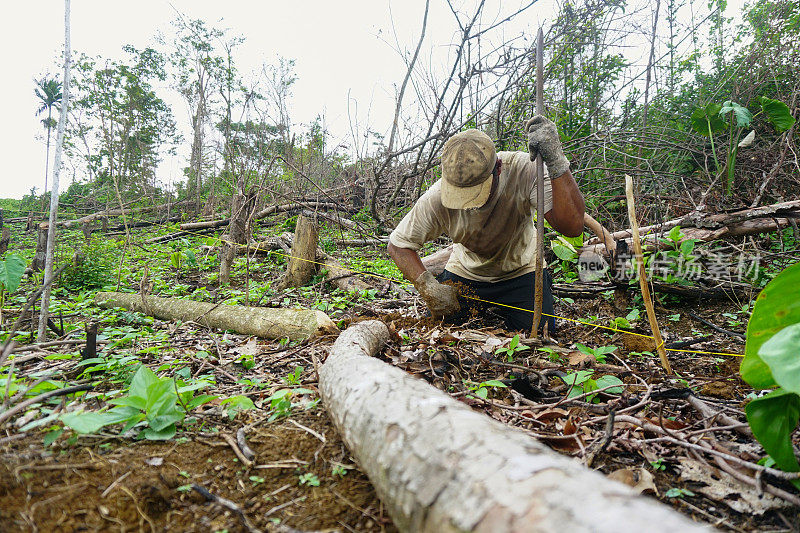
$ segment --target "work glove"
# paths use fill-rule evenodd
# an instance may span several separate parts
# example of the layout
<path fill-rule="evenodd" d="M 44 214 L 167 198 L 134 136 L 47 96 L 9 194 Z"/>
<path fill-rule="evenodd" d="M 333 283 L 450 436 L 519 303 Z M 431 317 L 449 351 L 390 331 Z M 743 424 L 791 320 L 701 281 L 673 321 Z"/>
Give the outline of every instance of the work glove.
<path fill-rule="evenodd" d="M 457 296 L 458 293 L 455 287 L 439 283 L 430 272 L 426 270 L 418 277 L 414 283 L 414 287 L 418 290 L 434 318 L 440 319 L 457 313 L 460 309 Z"/>
<path fill-rule="evenodd" d="M 548 169 L 549 175 L 551 179 L 557 178 L 564 174 L 569 168 L 569 162 L 563 152 L 562 145 L 555 124 L 544 116 L 537 115 L 525 122 L 525 130 L 528 135 L 528 145 L 530 157 L 532 161 L 540 154 Z"/>

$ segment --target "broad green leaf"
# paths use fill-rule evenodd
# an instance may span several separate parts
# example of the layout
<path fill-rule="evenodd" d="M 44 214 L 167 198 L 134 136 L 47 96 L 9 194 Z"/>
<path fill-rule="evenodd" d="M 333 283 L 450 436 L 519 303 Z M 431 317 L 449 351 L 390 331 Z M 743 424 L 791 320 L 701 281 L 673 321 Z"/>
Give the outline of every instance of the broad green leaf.
<path fill-rule="evenodd" d="M 753 116 L 751 112 L 747 108 L 742 106 L 735 102 L 729 100 L 724 102 L 719 114 L 725 115 L 730 112 L 733 112 L 736 120 L 737 127 L 745 127 L 749 126 Z"/>
<path fill-rule="evenodd" d="M 774 335 L 761 346 L 758 353 L 763 362 L 770 368 L 772 376 L 780 387 L 800 395 L 800 322 L 786 327 Z"/>
<path fill-rule="evenodd" d="M 689 239 L 682 242 L 680 246 L 681 252 L 684 256 L 689 256 L 693 251 L 695 246 L 696 240 L 692 239 Z"/>
<path fill-rule="evenodd" d="M 690 118 L 692 127 L 696 132 L 708 137 L 717 132 L 726 129 L 726 125 L 719 115 L 722 106 L 714 103 L 710 103 L 704 107 L 698 108 L 693 111 Z"/>
<path fill-rule="evenodd" d="M 67 426 L 78 433 L 87 434 L 95 433 L 105 426 L 110 424 L 115 423 L 115 417 L 107 412 L 72 412 L 61 415 L 61 421 Z"/>
<path fill-rule="evenodd" d="M 603 355 L 607 354 L 612 353 L 618 349 L 618 347 L 616 346 L 602 346 L 600 347 L 599 347 L 594 350 L 595 354 L 599 354 Z"/>
<path fill-rule="evenodd" d="M 147 392 L 147 403 L 146 410 L 149 417 L 168 412 L 174 407 L 177 401 L 177 395 L 175 391 L 174 383 L 172 379 L 164 379 L 150 385 Z"/>
<path fill-rule="evenodd" d="M 176 432 L 176 428 L 174 424 L 170 424 L 172 425 L 167 426 L 160 430 L 155 430 L 151 428 L 147 428 L 143 430 L 141 435 L 148 440 L 169 440 L 174 436 Z"/>
<path fill-rule="evenodd" d="M 18 288 L 25 270 L 26 264 L 24 259 L 15 253 L 8 253 L 4 261 L 0 261 L 0 283 L 7 292 L 12 293 Z"/>
<path fill-rule="evenodd" d="M 605 375 L 595 380 L 598 390 L 606 387 L 615 386 L 603 392 L 614 394 L 621 394 L 623 390 L 624 383 L 620 379 L 615 376 L 609 375 Z"/>
<path fill-rule="evenodd" d="M 766 389 L 775 387 L 777 383 L 774 379 L 769 367 L 761 358 L 758 353 L 762 345 L 779 331 L 788 326 L 800 322 L 800 300 L 797 296 L 798 287 L 800 287 L 800 263 L 796 263 L 783 271 L 770 282 L 758 296 L 750 319 L 747 326 L 745 356 L 740 367 L 742 378 L 756 389 Z"/>
<path fill-rule="evenodd" d="M 484 382 L 480 385 L 484 386 L 488 386 L 495 387 L 504 388 L 508 387 L 501 381 L 497 380 L 489 380 Z"/>
<path fill-rule="evenodd" d="M 683 235 L 681 231 L 681 227 L 679 226 L 675 226 L 669 231 L 668 236 L 669 239 L 674 242 L 678 242 L 682 237 Z"/>
<path fill-rule="evenodd" d="M 114 399 L 108 400 L 108 403 L 119 406 L 126 406 L 134 408 L 142 411 L 146 409 L 146 399 L 141 397 L 135 396 L 124 396 Z"/>
<path fill-rule="evenodd" d="M 160 431 L 169 426 L 182 421 L 184 417 L 184 413 L 173 407 L 173 409 L 154 416 L 148 416 L 147 420 L 149 427 L 156 431 Z"/>
<path fill-rule="evenodd" d="M 792 115 L 788 107 L 785 103 L 765 97 L 761 97 L 761 105 L 763 110 L 767 116 L 769 122 L 773 124 L 778 132 L 782 132 L 791 128 L 794 124 L 796 120 Z"/>
<path fill-rule="evenodd" d="M 554 253 L 559 259 L 566 261 L 570 261 L 575 259 L 577 255 L 572 249 L 568 247 L 556 240 L 551 241 L 551 246 Z"/>
<path fill-rule="evenodd" d="M 208 395 L 200 395 L 191 399 L 187 404 L 187 409 L 192 410 L 204 404 L 214 400 L 218 398 L 218 396 Z"/>
<path fill-rule="evenodd" d="M 63 432 L 63 430 L 59 428 L 60 429 L 52 430 L 45 434 L 43 441 L 44 447 L 49 447 L 54 441 L 58 439 Z"/>
<path fill-rule="evenodd" d="M 796 428 L 800 417 L 800 396 L 790 391 L 778 389 L 763 397 L 751 401 L 745 408 L 748 422 L 755 436 L 778 467 L 782 470 L 792 472 L 800 471 L 800 466 L 794 453 L 791 437 L 792 433 Z M 794 484 L 800 488 L 800 480 L 795 480 Z"/>
<path fill-rule="evenodd" d="M 586 346 L 581 343 L 576 342 L 575 347 L 581 352 L 587 355 L 595 355 L 595 351 L 592 349 Z"/>
<path fill-rule="evenodd" d="M 148 398 L 148 388 L 153 384 L 159 382 L 159 378 L 146 365 L 141 365 L 133 377 L 129 391 L 129 395 L 144 398 Z"/>
<path fill-rule="evenodd" d="M 567 385 L 580 385 L 587 381 L 592 375 L 594 371 L 588 370 L 584 371 L 579 371 L 572 373 L 568 374 L 561 378 Z"/>

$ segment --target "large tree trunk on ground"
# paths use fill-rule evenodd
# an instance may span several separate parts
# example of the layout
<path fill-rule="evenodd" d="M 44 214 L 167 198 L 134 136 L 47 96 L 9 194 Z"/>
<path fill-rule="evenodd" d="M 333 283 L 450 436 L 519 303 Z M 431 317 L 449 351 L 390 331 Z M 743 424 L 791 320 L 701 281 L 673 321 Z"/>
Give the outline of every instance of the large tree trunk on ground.
<path fill-rule="evenodd" d="M 302 309 L 264 308 L 217 304 L 172 298 L 163 298 L 129 293 L 99 292 L 94 301 L 102 308 L 120 307 L 150 315 L 163 320 L 173 320 L 192 321 L 208 327 L 223 330 L 231 330 L 237 333 L 275 339 L 288 337 L 292 340 L 302 340 L 318 335 L 338 333 L 338 329 L 328 316 L 322 311 Z"/>
<path fill-rule="evenodd" d="M 318 227 L 314 219 L 301 214 L 297 220 L 294 237 L 286 273 L 276 286 L 276 290 L 280 291 L 290 287 L 300 287 L 306 284 L 313 276 L 317 269 L 316 257 L 318 238 Z"/>
<path fill-rule="evenodd" d="M 453 245 L 451 244 L 423 258 L 422 259 L 422 263 L 433 275 L 437 275 L 443 272 L 452 252 Z"/>
<path fill-rule="evenodd" d="M 101 220 L 119 216 L 139 214 L 162 210 L 167 210 L 174 207 L 186 205 L 189 201 L 185 201 L 175 204 L 167 204 L 141 207 L 129 209 L 109 209 L 91 214 L 75 219 L 57 222 L 57 225 L 69 228 L 82 225 L 86 222 L 92 222 L 101 218 Z"/>
<path fill-rule="evenodd" d="M 321 262 L 325 262 L 323 267 L 326 271 L 326 280 L 342 290 L 349 292 L 362 292 L 376 287 L 360 278 L 358 273 L 351 270 L 343 266 L 332 257 L 325 253 L 321 249 L 317 249 L 317 256 Z"/>
<path fill-rule="evenodd" d="M 319 384 L 323 401 L 346 445 L 370 479 L 400 531 L 428 532 L 481 531 L 496 533 L 574 531 L 616 532 L 691 532 L 708 530 L 658 502 L 637 495 L 629 488 L 589 470 L 573 460 L 557 454 L 522 431 L 497 422 L 397 368 L 371 357 L 389 338 L 387 326 L 375 320 L 352 326 L 339 337 L 319 371 Z"/>

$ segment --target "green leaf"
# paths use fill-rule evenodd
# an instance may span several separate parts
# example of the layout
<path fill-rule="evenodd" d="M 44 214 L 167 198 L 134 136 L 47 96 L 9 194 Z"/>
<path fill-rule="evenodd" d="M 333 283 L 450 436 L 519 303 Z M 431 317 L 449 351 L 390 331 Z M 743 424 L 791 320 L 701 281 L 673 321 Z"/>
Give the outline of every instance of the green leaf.
<path fill-rule="evenodd" d="M 595 380 L 598 389 L 613 386 L 613 388 L 607 389 L 605 392 L 613 394 L 621 394 L 623 390 L 624 383 L 620 379 L 615 376 L 609 375 L 605 375 Z"/>
<path fill-rule="evenodd" d="M 558 240 L 551 241 L 551 246 L 553 251 L 558 258 L 565 261 L 570 261 L 574 260 L 578 256 L 574 249 L 570 246 L 566 245 Z"/>
<path fill-rule="evenodd" d="M 683 234 L 682 234 L 680 226 L 675 226 L 669 231 L 668 235 L 667 235 L 670 240 L 676 243 L 682 238 Z"/>
<path fill-rule="evenodd" d="M 800 396 L 792 392 L 782 389 L 778 389 L 761 398 L 753 399 L 745 408 L 748 422 L 755 436 L 778 467 L 784 471 L 795 472 L 800 471 L 800 466 L 794 453 L 791 437 L 792 433 L 796 428 L 800 417 Z M 800 489 L 800 479 L 793 482 Z"/>
<path fill-rule="evenodd" d="M 156 430 L 152 428 L 147 428 L 143 430 L 141 435 L 148 440 L 169 440 L 175 435 L 176 431 L 176 427 L 173 423 L 159 430 Z"/>
<path fill-rule="evenodd" d="M 736 120 L 737 127 L 745 127 L 749 126 L 753 116 L 747 108 L 729 100 L 724 102 L 719 114 L 725 115 L 730 112 L 733 112 Z"/>
<path fill-rule="evenodd" d="M 508 347 L 510 350 L 514 350 L 519 343 L 519 335 L 515 335 L 511 340 Z"/>
<path fill-rule="evenodd" d="M 593 371 L 589 370 L 579 371 L 572 373 L 568 374 L 561 378 L 567 385 L 580 385 L 587 381 L 593 375 Z"/>
<path fill-rule="evenodd" d="M 693 252 L 695 245 L 696 241 L 693 239 L 688 239 L 690 240 L 683 241 L 680 246 L 681 253 L 685 256 L 689 256 Z"/>
<path fill-rule="evenodd" d="M 575 346 L 580 352 L 585 354 L 588 355 L 595 355 L 595 354 L 594 350 L 580 343 L 575 342 Z"/>
<path fill-rule="evenodd" d="M 758 354 L 764 363 L 768 366 L 775 381 L 783 388 L 800 395 L 800 322 L 786 327 L 774 335 L 760 347 Z"/>
<path fill-rule="evenodd" d="M 151 385 L 160 381 L 156 374 L 145 365 L 140 365 L 133 378 L 129 390 L 129 396 L 134 396 L 147 399 L 148 395 L 148 389 Z"/>
<path fill-rule="evenodd" d="M 710 103 L 703 108 L 698 108 L 693 111 L 690 118 L 692 127 L 696 132 L 708 137 L 714 133 L 725 129 L 727 126 L 719 115 L 722 106 L 714 103 Z"/>
<path fill-rule="evenodd" d="M 486 399 L 488 395 L 488 389 L 484 387 L 480 387 L 475 393 L 479 398 Z"/>
<path fill-rule="evenodd" d="M 761 105 L 763 110 L 767 116 L 769 122 L 773 124 L 778 132 L 782 132 L 791 128 L 794 124 L 796 120 L 791 114 L 790 110 L 786 104 L 777 100 L 773 100 L 766 97 L 761 97 Z"/>
<path fill-rule="evenodd" d="M 487 386 L 503 388 L 507 388 L 507 387 L 502 381 L 496 380 L 489 380 L 482 383 L 481 382 L 481 386 Z"/>
<path fill-rule="evenodd" d="M 25 270 L 26 264 L 25 260 L 16 253 L 8 253 L 4 261 L 0 261 L 0 284 L 7 292 L 12 293 L 18 288 Z"/>
<path fill-rule="evenodd" d="M 204 404 L 214 400 L 218 398 L 218 396 L 210 395 L 199 395 L 190 400 L 187 404 L 187 409 L 192 410 Z"/>
<path fill-rule="evenodd" d="M 63 432 L 63 430 L 59 428 L 59 429 L 52 430 L 45 434 L 43 441 L 43 446 L 48 447 L 60 437 Z"/>
<path fill-rule="evenodd" d="M 788 326 L 800 322 L 800 298 L 797 298 L 797 289 L 800 284 L 800 263 L 796 263 L 783 271 L 770 282 L 758 296 L 750 319 L 747 326 L 745 355 L 740 366 L 740 371 L 743 379 L 753 387 L 759 389 L 774 388 L 777 384 L 769 368 L 759 355 L 759 351 L 762 345 L 779 331 Z"/>
<path fill-rule="evenodd" d="M 61 421 L 77 433 L 86 434 L 95 433 L 105 426 L 110 424 L 115 423 L 115 417 L 107 412 L 72 412 L 61 415 Z"/>

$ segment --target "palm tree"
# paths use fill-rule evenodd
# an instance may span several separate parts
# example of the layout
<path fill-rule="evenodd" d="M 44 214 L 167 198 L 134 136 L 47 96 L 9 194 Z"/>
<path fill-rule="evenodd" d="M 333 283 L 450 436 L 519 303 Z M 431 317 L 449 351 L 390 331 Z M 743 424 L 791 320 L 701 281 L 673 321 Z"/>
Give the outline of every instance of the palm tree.
<path fill-rule="evenodd" d="M 35 95 L 39 98 L 40 102 L 35 116 L 38 116 L 47 111 L 47 117 L 41 120 L 47 132 L 45 184 L 43 193 L 47 193 L 47 182 L 49 170 L 49 150 L 51 131 L 57 122 L 52 117 L 52 112 L 53 108 L 59 109 L 60 103 L 62 98 L 61 83 L 55 79 L 43 79 L 36 81 Z"/>

